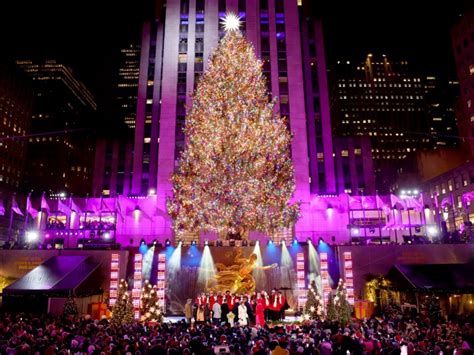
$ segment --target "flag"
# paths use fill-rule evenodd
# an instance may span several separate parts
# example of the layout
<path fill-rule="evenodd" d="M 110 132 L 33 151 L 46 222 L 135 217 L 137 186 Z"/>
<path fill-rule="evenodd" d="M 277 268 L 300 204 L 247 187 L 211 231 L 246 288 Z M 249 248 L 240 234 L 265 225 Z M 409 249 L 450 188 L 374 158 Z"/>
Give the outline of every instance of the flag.
<path fill-rule="evenodd" d="M 418 211 L 424 210 L 423 209 L 423 201 L 421 195 L 420 198 L 412 197 L 407 197 L 405 200 L 406 206 L 409 208 L 413 208 Z"/>
<path fill-rule="evenodd" d="M 386 214 L 389 214 L 391 209 L 380 197 L 381 196 L 376 195 L 376 204 L 377 208 L 379 208 L 383 210 Z"/>
<path fill-rule="evenodd" d="M 126 220 L 125 219 L 123 215 L 123 214 L 120 202 L 119 200 L 120 198 L 118 195 L 116 198 L 116 209 L 118 216 L 120 216 L 122 221 Z"/>
<path fill-rule="evenodd" d="M 45 197 L 45 194 L 44 191 L 41 199 L 41 207 L 42 211 L 43 209 L 47 211 L 49 215 L 50 209 L 50 208 Z"/>
<path fill-rule="evenodd" d="M 107 204 L 104 200 L 104 199 L 101 195 L 100 202 L 100 210 L 101 212 L 105 210 L 105 211 L 109 212 L 113 212 L 112 210 Z"/>
<path fill-rule="evenodd" d="M 399 205 L 404 209 L 405 207 L 406 209 L 406 205 L 404 200 L 400 198 L 393 194 L 391 194 L 390 197 L 391 202 L 392 206 Z"/>
<path fill-rule="evenodd" d="M 3 201 L 3 199 L 0 199 L 0 214 L 1 216 L 5 215 L 5 209 Z"/>
<path fill-rule="evenodd" d="M 470 191 L 472 192 L 467 192 L 462 195 L 462 199 L 463 203 L 472 201 L 473 199 L 474 201 L 474 191 Z"/>
<path fill-rule="evenodd" d="M 364 196 L 361 196 L 362 207 L 365 209 L 373 209 L 376 204 L 376 203 L 371 196 L 367 196 L 363 195 Z"/>
<path fill-rule="evenodd" d="M 82 212 L 78 205 L 76 204 L 72 198 L 71 196 L 70 199 L 70 206 L 71 206 L 70 208 L 71 210 L 76 212 L 78 214 L 82 214 Z"/>
<path fill-rule="evenodd" d="M 449 196 L 447 196 L 443 198 L 441 202 L 441 206 L 442 208 L 446 208 L 449 204 L 451 206 L 453 205 L 451 199 L 451 197 Z"/>
<path fill-rule="evenodd" d="M 30 196 L 31 198 L 31 193 L 29 193 L 27 199 L 26 208 L 26 212 L 30 214 L 33 219 L 35 219 L 36 218 L 38 214 L 38 210 L 32 207 Z"/>
<path fill-rule="evenodd" d="M 362 207 L 360 200 L 355 197 L 348 195 L 348 201 L 350 210 L 351 209 L 358 209 Z"/>
<path fill-rule="evenodd" d="M 19 207 L 14 195 L 12 197 L 12 205 L 11 207 L 12 211 L 19 215 L 24 216 L 24 215 L 20 208 Z"/>
<path fill-rule="evenodd" d="M 58 200 L 58 204 L 57 209 L 61 212 L 67 216 L 69 216 L 71 213 L 71 209 L 64 203 L 60 200 Z"/>

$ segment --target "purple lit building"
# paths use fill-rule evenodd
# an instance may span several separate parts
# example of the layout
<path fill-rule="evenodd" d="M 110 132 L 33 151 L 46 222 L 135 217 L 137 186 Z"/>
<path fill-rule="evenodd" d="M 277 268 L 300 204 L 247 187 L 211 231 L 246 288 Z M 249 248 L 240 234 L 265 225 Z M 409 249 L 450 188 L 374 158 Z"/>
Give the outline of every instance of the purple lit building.
<path fill-rule="evenodd" d="M 150 190 L 156 190 L 158 209 L 164 212 L 166 197 L 171 195 L 170 177 L 176 166 L 179 155 L 184 146 L 183 130 L 185 117 L 185 104 L 190 104 L 188 93 L 194 89 L 198 78 L 205 69 L 207 59 L 223 34 L 218 20 L 230 11 L 238 13 L 243 22 L 242 30 L 255 47 L 257 54 L 264 62 L 263 69 L 268 81 L 268 88 L 279 100 L 276 109 L 289 118 L 290 127 L 294 136 L 292 151 L 297 187 L 294 199 L 302 201 L 303 214 L 296 227 L 296 234 L 303 234 L 312 230 L 312 220 L 310 214 L 305 212 L 309 207 L 311 193 L 336 193 L 324 52 L 321 25 L 311 21 L 300 21 L 300 14 L 303 10 L 296 0 L 287 1 L 225 0 L 216 1 L 194 0 L 168 1 L 165 8 L 157 10 L 157 18 L 144 24 L 143 30 L 135 134 L 133 172 L 131 193 L 135 195 L 147 195 Z M 171 237 L 170 221 L 165 221 L 162 231 Z"/>

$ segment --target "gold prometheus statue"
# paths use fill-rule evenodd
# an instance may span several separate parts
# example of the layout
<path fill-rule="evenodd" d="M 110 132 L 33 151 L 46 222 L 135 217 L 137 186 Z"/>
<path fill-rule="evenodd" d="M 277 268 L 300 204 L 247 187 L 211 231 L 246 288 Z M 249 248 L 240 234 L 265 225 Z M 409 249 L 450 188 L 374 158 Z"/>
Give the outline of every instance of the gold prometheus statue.
<path fill-rule="evenodd" d="M 255 291 L 256 283 L 252 273 L 255 269 L 261 269 L 265 270 L 278 267 L 276 263 L 266 266 L 258 266 L 257 263 L 258 256 L 253 252 L 248 258 L 242 257 L 242 249 L 238 248 L 234 260 L 234 264 L 231 266 L 227 266 L 221 263 L 216 264 L 217 273 L 214 277 L 216 281 L 215 291 L 220 291 L 224 292 L 228 290 L 232 293 L 250 293 Z"/>

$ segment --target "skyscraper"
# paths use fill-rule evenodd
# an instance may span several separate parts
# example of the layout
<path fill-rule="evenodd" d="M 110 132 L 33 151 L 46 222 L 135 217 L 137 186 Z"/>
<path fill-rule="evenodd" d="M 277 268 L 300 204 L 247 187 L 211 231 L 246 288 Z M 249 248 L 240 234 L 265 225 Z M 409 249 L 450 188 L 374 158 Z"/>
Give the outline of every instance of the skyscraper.
<path fill-rule="evenodd" d="M 119 119 L 125 123 L 131 129 L 135 128 L 136 107 L 137 99 L 140 64 L 140 46 L 137 44 L 129 44 L 128 46 L 120 50 L 120 55 L 118 73 L 118 79 L 116 91 L 117 93 L 116 110 L 118 113 Z"/>
<path fill-rule="evenodd" d="M 459 80 L 460 92 L 460 98 L 458 104 L 458 124 L 461 141 L 471 156 L 474 156 L 474 9 L 465 13 L 456 24 L 452 28 L 451 35 L 457 74 Z"/>
<path fill-rule="evenodd" d="M 29 138 L 26 159 L 29 167 L 25 171 L 24 188 L 30 190 L 45 191 L 50 190 L 55 193 L 66 191 L 76 194 L 87 194 L 90 189 L 94 146 L 93 133 L 91 128 L 97 106 L 92 95 L 82 82 L 76 79 L 72 71 L 69 67 L 54 60 L 47 60 L 40 62 L 34 62 L 30 60 L 18 60 L 17 64 L 32 80 L 32 84 L 35 95 L 35 104 L 32 116 L 31 132 L 33 136 Z"/>
<path fill-rule="evenodd" d="M 391 61 L 384 55 L 379 58 L 374 58 L 370 53 L 364 62 L 338 61 L 334 68 L 333 93 L 333 122 L 335 134 L 339 136 L 367 136 L 371 138 L 374 161 L 376 172 L 377 184 L 380 190 L 388 189 L 396 174 L 395 170 L 412 152 L 430 147 L 431 136 L 427 121 L 426 108 L 424 98 L 424 84 L 420 76 L 412 73 L 407 61 Z"/>
<path fill-rule="evenodd" d="M 14 191 L 20 187 L 23 178 L 25 163 L 25 155 L 27 144 L 26 135 L 30 128 L 32 111 L 33 93 L 31 86 L 27 77 L 17 68 L 11 63 L 0 63 L 0 115 L 1 119 L 0 123 L 1 127 L 0 147 L 2 151 L 0 155 L 0 187 L 1 191 L 9 190 Z"/>

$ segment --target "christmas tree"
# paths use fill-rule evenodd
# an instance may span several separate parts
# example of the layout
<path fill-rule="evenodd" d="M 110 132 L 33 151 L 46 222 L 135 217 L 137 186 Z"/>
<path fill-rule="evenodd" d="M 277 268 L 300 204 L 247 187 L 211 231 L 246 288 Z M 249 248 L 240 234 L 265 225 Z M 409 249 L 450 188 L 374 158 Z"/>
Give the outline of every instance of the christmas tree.
<path fill-rule="evenodd" d="M 321 301 L 320 296 L 317 289 L 316 283 L 313 279 L 307 294 L 307 299 L 304 310 L 304 314 L 309 316 L 309 319 L 314 320 L 319 320 L 323 318 L 323 309 Z"/>
<path fill-rule="evenodd" d="M 134 322 L 134 316 L 132 300 L 128 291 L 128 283 L 123 279 L 121 279 L 119 285 L 117 292 L 117 299 L 112 309 L 111 325 L 119 326 L 125 324 L 130 324 Z"/>
<path fill-rule="evenodd" d="M 222 236 L 245 236 L 248 231 L 255 230 L 270 234 L 294 224 L 298 217 L 299 204 L 289 204 L 295 188 L 293 165 L 290 155 L 290 145 L 291 137 L 284 119 L 274 112 L 275 100 L 270 102 L 262 69 L 262 62 L 256 58 L 253 47 L 243 36 L 238 28 L 239 18 L 229 13 L 224 21 L 226 33 L 211 57 L 208 70 L 202 76 L 193 97 L 192 106 L 188 111 L 185 124 L 186 146 L 180 158 L 178 171 L 172 177 L 174 197 L 168 201 L 168 211 L 174 221 L 173 228 L 177 234 L 202 230 L 218 232 Z"/>
<path fill-rule="evenodd" d="M 331 292 L 330 294 L 329 292 L 328 299 L 326 310 L 326 316 L 327 320 L 332 321 L 334 321 L 338 319 L 338 318 L 334 302 L 334 298 Z"/>
<path fill-rule="evenodd" d="M 336 294 L 334 298 L 334 301 L 337 318 L 342 324 L 346 324 L 351 318 L 352 310 L 351 306 L 347 300 L 347 292 L 344 281 L 340 279 L 336 290 Z"/>
<path fill-rule="evenodd" d="M 163 319 L 163 313 L 158 301 L 158 295 L 156 290 L 156 286 L 151 285 L 148 280 L 146 280 L 142 289 L 140 304 L 141 321 L 146 322 L 156 322 L 161 323 Z"/>
<path fill-rule="evenodd" d="M 71 296 L 73 295 L 69 295 L 64 305 L 63 312 L 63 316 L 65 317 L 72 316 L 76 316 L 78 313 L 77 306 L 73 297 Z"/>

